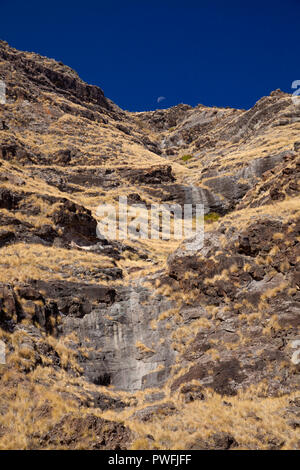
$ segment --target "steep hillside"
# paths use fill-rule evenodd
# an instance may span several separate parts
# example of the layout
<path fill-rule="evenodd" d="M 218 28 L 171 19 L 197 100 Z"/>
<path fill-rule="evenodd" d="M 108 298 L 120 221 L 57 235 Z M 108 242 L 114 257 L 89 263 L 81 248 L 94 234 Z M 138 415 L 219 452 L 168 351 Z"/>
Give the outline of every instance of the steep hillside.
<path fill-rule="evenodd" d="M 299 448 L 300 399 L 299 395 L 300 303 L 300 204 L 299 191 L 300 155 L 300 107 L 296 107 L 289 95 L 278 90 L 259 100 L 251 110 L 181 105 L 169 109 L 138 113 L 125 112 L 106 97 L 100 88 L 86 84 L 68 66 L 34 53 L 19 52 L 0 40 L 0 79 L 6 84 L 6 103 L 0 105 L 0 337 L 5 353 L 5 363 L 0 365 L 0 449 L 49 449 L 294 449 Z M 140 204 L 204 204 L 205 236 L 203 247 L 188 251 L 183 240 L 97 237 L 98 205 L 116 205 L 120 196 L 126 196 L 129 205 Z"/>

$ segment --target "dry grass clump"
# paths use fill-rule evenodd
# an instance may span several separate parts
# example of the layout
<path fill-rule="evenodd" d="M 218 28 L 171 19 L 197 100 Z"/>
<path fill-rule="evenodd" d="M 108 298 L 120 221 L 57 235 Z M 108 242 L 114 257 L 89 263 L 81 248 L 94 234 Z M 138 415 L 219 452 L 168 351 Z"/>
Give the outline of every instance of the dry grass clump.
<path fill-rule="evenodd" d="M 240 392 L 235 397 L 224 397 L 205 389 L 205 400 L 183 403 L 181 388 L 171 395 L 168 388 L 164 386 L 165 398 L 155 402 L 156 406 L 172 402 L 175 407 L 175 413 L 154 414 L 150 421 L 144 422 L 132 418 L 133 414 L 149 405 L 146 398 L 149 394 L 161 392 L 161 388 L 136 392 L 135 397 L 136 404 L 118 411 L 109 410 L 104 412 L 93 408 L 90 403 L 89 408 L 81 407 L 81 414 L 91 413 L 113 421 L 123 422 L 134 432 L 135 438 L 131 449 L 187 449 L 198 441 L 210 442 L 213 435 L 220 431 L 234 437 L 238 444 L 238 449 L 268 449 L 273 446 L 284 449 L 296 449 L 299 443 L 298 431 L 289 425 L 285 411 L 296 394 L 278 397 L 266 398 L 267 384 L 262 382 L 260 385 Z M 61 370 L 56 372 L 52 367 L 38 367 L 24 377 L 14 368 L 6 368 L 2 366 L 0 388 L 0 407 L 2 411 L 0 415 L 0 449 L 31 449 L 38 445 L 35 435 L 37 431 L 39 435 L 46 433 L 64 416 L 78 409 L 78 400 L 84 400 L 87 404 L 89 393 L 99 388 L 69 374 Z M 110 391 L 106 388 L 102 388 L 107 393 L 125 399 L 130 399 L 130 393 Z M 150 435 L 154 438 L 150 440 L 146 437 Z"/>
<path fill-rule="evenodd" d="M 136 421 L 131 425 L 141 436 L 132 445 L 133 450 L 141 446 L 139 439 L 148 434 L 152 435 L 155 439 L 149 444 L 152 449 L 186 449 L 199 439 L 208 441 L 216 433 L 221 431 L 234 437 L 238 444 L 238 449 L 267 449 L 276 444 L 283 449 L 298 449 L 299 437 L 297 430 L 292 428 L 286 421 L 284 410 L 292 397 L 285 396 L 278 398 L 259 398 L 259 388 L 255 391 L 250 389 L 246 392 L 241 392 L 237 396 L 224 399 L 219 394 L 209 393 L 204 401 L 196 401 L 187 404 L 183 404 L 172 397 L 175 405 L 179 407 L 180 412 L 170 416 L 166 416 L 161 421 L 158 415 L 151 423 L 140 423 Z"/>
<path fill-rule="evenodd" d="M 14 282 L 18 281 L 23 282 L 32 279 L 40 279 L 44 280 L 55 279 L 63 279 L 77 282 L 81 275 L 73 273 L 74 269 L 80 267 L 84 271 L 91 272 L 99 270 L 99 266 L 102 268 L 112 268 L 114 265 L 111 259 L 107 257 L 89 252 L 77 250 L 71 250 L 55 247 L 47 247 L 37 244 L 15 243 L 17 244 L 6 246 L 1 249 L 0 276 L 0 282 Z M 90 282 L 98 282 L 90 275 Z M 84 280 L 84 273 L 82 277 Z"/>
<path fill-rule="evenodd" d="M 142 353 L 154 353 L 155 351 L 147 346 L 143 343 L 141 341 L 137 341 L 135 345 L 136 348 Z"/>

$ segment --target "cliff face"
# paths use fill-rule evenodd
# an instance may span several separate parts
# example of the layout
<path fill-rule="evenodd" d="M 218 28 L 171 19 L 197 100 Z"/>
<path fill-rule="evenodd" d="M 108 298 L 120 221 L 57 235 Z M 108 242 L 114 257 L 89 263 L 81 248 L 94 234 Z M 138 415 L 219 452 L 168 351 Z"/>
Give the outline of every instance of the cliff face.
<path fill-rule="evenodd" d="M 5 448 L 223 448 L 297 448 L 299 420 L 299 318 L 300 305 L 299 234 L 300 108 L 293 104 L 291 96 L 278 90 L 263 98 L 249 111 L 179 105 L 169 109 L 140 113 L 125 112 L 105 97 L 101 88 L 85 84 L 73 70 L 58 62 L 32 53 L 17 51 L 0 41 L 0 79 L 6 83 L 6 103 L 0 106 L 0 331 L 6 354 L 6 364 L 1 366 L 1 387 L 0 447 Z M 177 240 L 116 240 L 96 237 L 97 207 L 101 204 L 116 204 L 120 196 L 127 196 L 129 204 L 178 203 L 203 203 L 205 211 L 205 240 L 202 248 L 187 251 L 185 245 Z M 17 424 L 7 425 L 11 412 L 17 417 Z M 38 430 L 31 430 L 32 418 L 39 423 Z"/>

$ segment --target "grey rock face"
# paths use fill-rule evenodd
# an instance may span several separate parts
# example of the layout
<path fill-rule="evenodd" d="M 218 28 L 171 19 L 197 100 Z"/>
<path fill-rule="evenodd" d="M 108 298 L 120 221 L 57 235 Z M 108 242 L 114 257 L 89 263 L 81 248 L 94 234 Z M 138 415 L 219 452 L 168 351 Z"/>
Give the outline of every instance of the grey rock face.
<path fill-rule="evenodd" d="M 194 205 L 199 204 L 204 204 L 204 213 L 207 214 L 210 212 L 217 212 L 222 214 L 226 213 L 230 206 L 229 202 L 212 191 L 209 190 L 209 189 L 193 185 L 185 188 L 185 203 Z"/>
<path fill-rule="evenodd" d="M 229 208 L 232 209 L 259 180 L 263 174 L 282 162 L 287 152 L 281 152 L 280 154 L 272 155 L 255 159 L 241 169 L 231 174 L 224 174 L 204 180 L 204 184 L 210 188 L 212 192 L 206 191 L 209 196 L 206 196 L 207 200 L 207 206 L 214 210 L 214 207 L 217 213 L 219 209 L 217 202 L 220 201 L 219 204 L 225 211 Z"/>
<path fill-rule="evenodd" d="M 117 294 L 116 301 L 111 305 L 101 304 L 82 318 L 76 318 L 68 316 L 64 317 L 63 326 L 63 333 L 68 334 L 75 330 L 82 345 L 92 349 L 88 358 L 82 358 L 81 364 L 88 379 L 96 384 L 103 385 L 112 384 L 117 388 L 131 391 L 148 387 L 158 386 L 164 382 L 168 375 L 170 366 L 173 362 L 175 353 L 171 348 L 167 332 L 163 327 L 163 323 L 154 330 L 151 326 L 151 321 L 157 319 L 160 314 L 172 307 L 172 302 L 160 296 L 151 299 L 151 293 L 147 288 L 143 287 L 141 281 L 127 288 L 122 288 Z"/>
<path fill-rule="evenodd" d="M 225 214 L 229 211 L 234 209 L 250 189 L 254 187 L 260 180 L 263 174 L 283 162 L 287 155 L 292 152 L 285 151 L 278 154 L 261 157 L 255 159 L 240 168 L 234 169 L 227 173 L 226 170 L 222 172 L 216 170 L 207 175 L 205 172 L 205 178 L 201 179 L 199 186 L 192 183 L 185 185 L 176 183 L 172 184 L 162 184 L 158 189 L 148 188 L 148 192 L 155 197 L 159 197 L 164 202 L 170 202 L 182 205 L 187 204 L 204 204 L 204 214 L 215 212 L 221 215 Z"/>

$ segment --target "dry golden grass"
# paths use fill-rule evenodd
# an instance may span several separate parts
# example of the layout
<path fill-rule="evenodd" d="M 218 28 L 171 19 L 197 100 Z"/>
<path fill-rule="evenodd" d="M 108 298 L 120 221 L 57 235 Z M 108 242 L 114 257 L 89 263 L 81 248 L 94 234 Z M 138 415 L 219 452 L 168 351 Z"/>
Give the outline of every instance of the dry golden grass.
<path fill-rule="evenodd" d="M 150 257 L 143 261 L 138 255 L 127 250 L 121 260 L 115 264 L 124 271 L 124 281 L 100 281 L 112 285 L 131 283 L 148 276 L 148 282 L 143 283 L 156 295 L 160 294 L 176 302 L 176 308 L 162 312 L 150 325 L 153 330 L 163 327 L 171 339 L 174 350 L 178 352 L 170 379 L 163 388 L 166 398 L 157 403 L 162 404 L 171 400 L 179 411 L 171 416 L 156 415 L 152 421 L 144 423 L 132 418 L 133 413 L 149 405 L 146 398 L 150 390 L 134 392 L 134 405 L 119 411 L 105 411 L 81 405 L 80 414 L 90 413 L 117 421 L 124 421 L 136 435 L 131 448 L 185 449 L 198 439 L 209 439 L 216 432 L 221 430 L 234 436 L 241 448 L 269 448 L 271 441 L 284 442 L 283 449 L 299 448 L 299 431 L 289 426 L 285 414 L 285 409 L 295 394 L 274 398 L 266 398 L 267 383 L 251 388 L 227 399 L 227 406 L 220 395 L 206 390 L 206 400 L 185 404 L 179 390 L 172 394 L 169 387 L 171 381 L 187 372 L 191 365 L 183 362 L 183 354 L 201 329 L 208 329 L 217 322 L 218 307 L 211 305 L 205 307 L 210 317 L 197 319 L 186 324 L 180 314 L 182 304 L 193 304 L 199 293 L 196 289 L 185 293 L 178 291 L 178 286 L 164 285 L 159 278 L 154 286 L 155 273 L 165 272 L 167 256 L 179 246 L 179 241 L 138 240 L 125 242 Z M 173 156 L 159 156 L 148 150 L 133 137 L 144 135 L 156 143 L 178 130 L 178 126 L 161 133 L 155 132 L 139 119 L 139 113 L 127 113 L 131 136 L 117 129 L 114 120 L 108 117 L 106 124 L 86 119 L 80 115 L 86 108 L 54 93 L 42 92 L 37 102 L 25 103 L 21 99 L 6 105 L 11 117 L 9 130 L 5 137 L 18 136 L 19 142 L 36 155 L 42 154 L 40 164 L 33 165 L 35 170 L 51 169 L 63 172 L 66 177 L 76 171 L 87 169 L 91 171 L 147 168 L 153 165 L 170 164 L 178 184 L 200 184 L 200 170 L 214 167 L 224 175 L 232 175 L 240 165 L 244 166 L 258 157 L 276 154 L 283 150 L 291 149 L 295 141 L 299 140 L 300 123 L 290 123 L 288 127 L 268 127 L 262 135 L 254 135 L 239 143 L 220 139 L 227 117 L 236 119 L 232 110 L 224 110 L 224 118 L 211 132 L 211 138 L 217 145 L 204 151 L 196 149 L 194 143 L 186 144 Z M 41 354 L 41 364 L 37 362 L 34 340 L 27 331 L 18 330 L 11 334 L 0 330 L 0 336 L 11 348 L 7 358 L 7 366 L 0 366 L 0 449 L 28 449 L 33 447 L 33 436 L 37 430 L 41 433 L 49 431 L 67 412 L 78 412 L 78 399 L 87 401 L 86 394 L 101 391 L 116 398 L 133 399 L 131 394 L 89 384 L 80 375 L 81 370 L 77 362 L 78 351 L 87 358 L 90 349 L 78 346 L 76 337 L 57 338 L 43 334 L 41 340 L 57 353 L 63 369 L 54 369 L 51 358 Z M 93 276 L 93 270 L 116 266 L 110 258 L 88 252 L 31 244 L 17 243 L 0 249 L 0 282 L 25 282 L 32 278 L 45 280 L 60 279 L 75 281 L 88 279 L 84 274 L 75 273 L 78 267 L 90 273 L 89 282 L 100 283 Z M 40 177 L 32 177 L 29 167 L 1 160 L 0 172 L 6 172 L 24 179 L 24 184 L 17 186 L 11 181 L 1 181 L 2 187 L 26 193 L 27 202 L 40 209 L 40 215 L 28 215 L 16 210 L 13 216 L 38 228 L 47 223 L 52 224 L 51 217 L 57 206 L 43 201 L 41 195 L 64 197 L 91 210 L 94 216 L 99 203 L 115 203 L 119 196 L 137 192 L 148 205 L 157 200 L 140 185 L 129 184 L 124 177 L 117 178 L 119 185 L 108 190 L 91 185 L 88 189 L 74 183 L 72 193 L 66 193 L 47 183 Z M 292 226 L 300 212 L 300 198 L 287 198 L 283 201 L 251 209 L 235 211 L 206 226 L 207 231 L 218 229 L 222 223 L 243 231 L 260 217 L 280 219 Z M 239 320 L 251 326 L 268 315 L 268 301 L 285 290 L 291 295 L 296 291 L 288 283 L 265 291 L 257 308 L 242 301 L 226 307 L 235 311 L 247 307 L 251 313 L 239 314 Z M 80 149 L 83 159 L 68 166 L 51 163 L 51 157 L 56 151 L 71 147 Z M 205 281 L 208 286 L 218 281 L 227 280 L 238 271 L 234 264 L 227 270 Z M 277 315 L 272 315 L 262 333 L 267 336 L 281 329 Z M 279 249 L 274 245 L 267 255 L 256 259 L 256 263 L 270 266 Z M 224 348 L 233 351 L 250 340 L 239 332 L 239 342 L 222 344 Z M 40 132 L 30 125 L 24 125 L 28 116 L 37 125 L 42 118 L 48 130 Z M 211 260 L 217 263 L 217 256 L 225 252 L 228 241 L 226 235 L 221 238 L 220 249 Z M 213 342 L 205 354 L 212 359 L 218 359 L 217 345 Z M 28 316 L 21 327 L 31 326 L 32 306 L 24 307 Z M 141 353 L 150 353 L 153 349 L 138 341 L 135 346 Z M 196 279 L 197 274 L 188 272 L 183 276 L 186 281 Z M 289 271 L 290 266 L 285 262 L 280 265 L 281 272 Z M 50 59 L 45 59 L 49 67 L 61 67 Z M 274 241 L 283 239 L 283 234 L 275 233 Z M 0 213 L 9 217 L 12 212 L 1 209 Z M 247 273 L 252 267 L 247 262 L 243 268 Z M 191 159 L 182 160 L 182 155 L 193 155 Z M 206 180 L 201 178 L 201 186 L 205 187 Z M 62 111 L 68 105 L 70 113 Z M 28 52 L 27 58 L 35 57 Z"/>
<path fill-rule="evenodd" d="M 163 389 L 167 397 L 155 403 L 158 405 L 172 401 L 178 411 L 171 415 L 156 414 L 151 421 L 141 422 L 137 419 L 132 419 L 133 414 L 147 406 L 146 394 L 158 392 L 162 389 L 155 389 L 135 392 L 136 404 L 122 410 L 102 412 L 98 409 L 81 407 L 81 416 L 92 413 L 103 418 L 124 423 L 133 431 L 135 438 L 131 446 L 132 449 L 186 449 L 199 439 L 209 442 L 212 435 L 221 430 L 235 438 L 239 445 L 238 449 L 268 449 L 270 445 L 283 444 L 283 449 L 296 449 L 299 441 L 298 431 L 287 424 L 285 409 L 296 394 L 274 398 L 265 398 L 267 388 L 267 384 L 263 383 L 233 397 L 226 397 L 226 405 L 223 397 L 208 390 L 205 393 L 205 400 L 184 403 L 180 390 L 172 394 L 166 385 Z M 0 436 L 0 449 L 28 449 L 37 444 L 33 437 L 37 431 L 41 435 L 47 432 L 67 413 L 74 413 L 78 409 L 77 398 L 86 400 L 90 392 L 99 391 L 99 387 L 87 383 L 82 378 L 73 376 L 63 371 L 56 371 L 50 366 L 38 367 L 22 379 L 17 367 L 4 369 L 1 365 L 0 405 L 2 412 L 0 416 L 0 426 L 4 431 Z M 131 395 L 125 392 L 115 392 L 105 387 L 100 387 L 105 394 L 125 399 L 131 399 Z M 56 349 L 63 359 L 70 354 L 67 340 L 65 345 L 55 345 Z M 146 435 L 153 435 L 153 440 L 147 439 Z M 82 448 L 89 442 L 82 440 Z M 16 365 L 11 360 L 9 356 L 9 365 Z"/>
<path fill-rule="evenodd" d="M 268 449 L 272 443 L 283 443 L 283 449 L 298 449 L 299 436 L 297 430 L 289 426 L 285 418 L 285 409 L 296 394 L 274 398 L 259 398 L 261 393 L 266 390 L 266 385 L 262 383 L 259 387 L 249 389 L 247 392 L 240 392 L 236 397 L 225 397 L 228 405 L 224 405 L 224 398 L 212 392 L 206 392 L 206 400 L 184 404 L 180 393 L 168 397 L 157 404 L 167 402 L 171 399 L 179 411 L 175 414 L 161 418 L 159 414 L 155 415 L 152 421 L 145 422 L 130 419 L 135 410 L 142 409 L 146 405 L 140 405 L 134 410 L 132 409 L 123 411 L 119 414 L 109 410 L 102 415 L 109 419 L 123 421 L 138 435 L 132 445 L 132 449 L 186 449 L 198 439 L 209 441 L 210 436 L 221 431 L 229 434 L 235 438 L 239 445 L 238 449 Z M 151 434 L 154 439 L 149 441 L 144 437 Z"/>
<path fill-rule="evenodd" d="M 17 244 L 5 246 L 1 250 L 0 275 L 0 282 L 6 282 L 27 281 L 30 279 L 39 279 L 43 280 L 56 279 L 63 279 L 78 282 L 79 278 L 84 279 L 84 274 L 73 274 L 74 269 L 80 267 L 91 273 L 95 270 L 114 267 L 112 260 L 110 258 L 92 253 L 79 250 L 71 250 L 55 247 L 47 247 L 37 244 L 15 243 Z M 90 275 L 90 282 L 99 282 Z M 102 283 L 107 282 L 103 279 Z M 116 283 L 120 282 L 117 279 Z"/>

